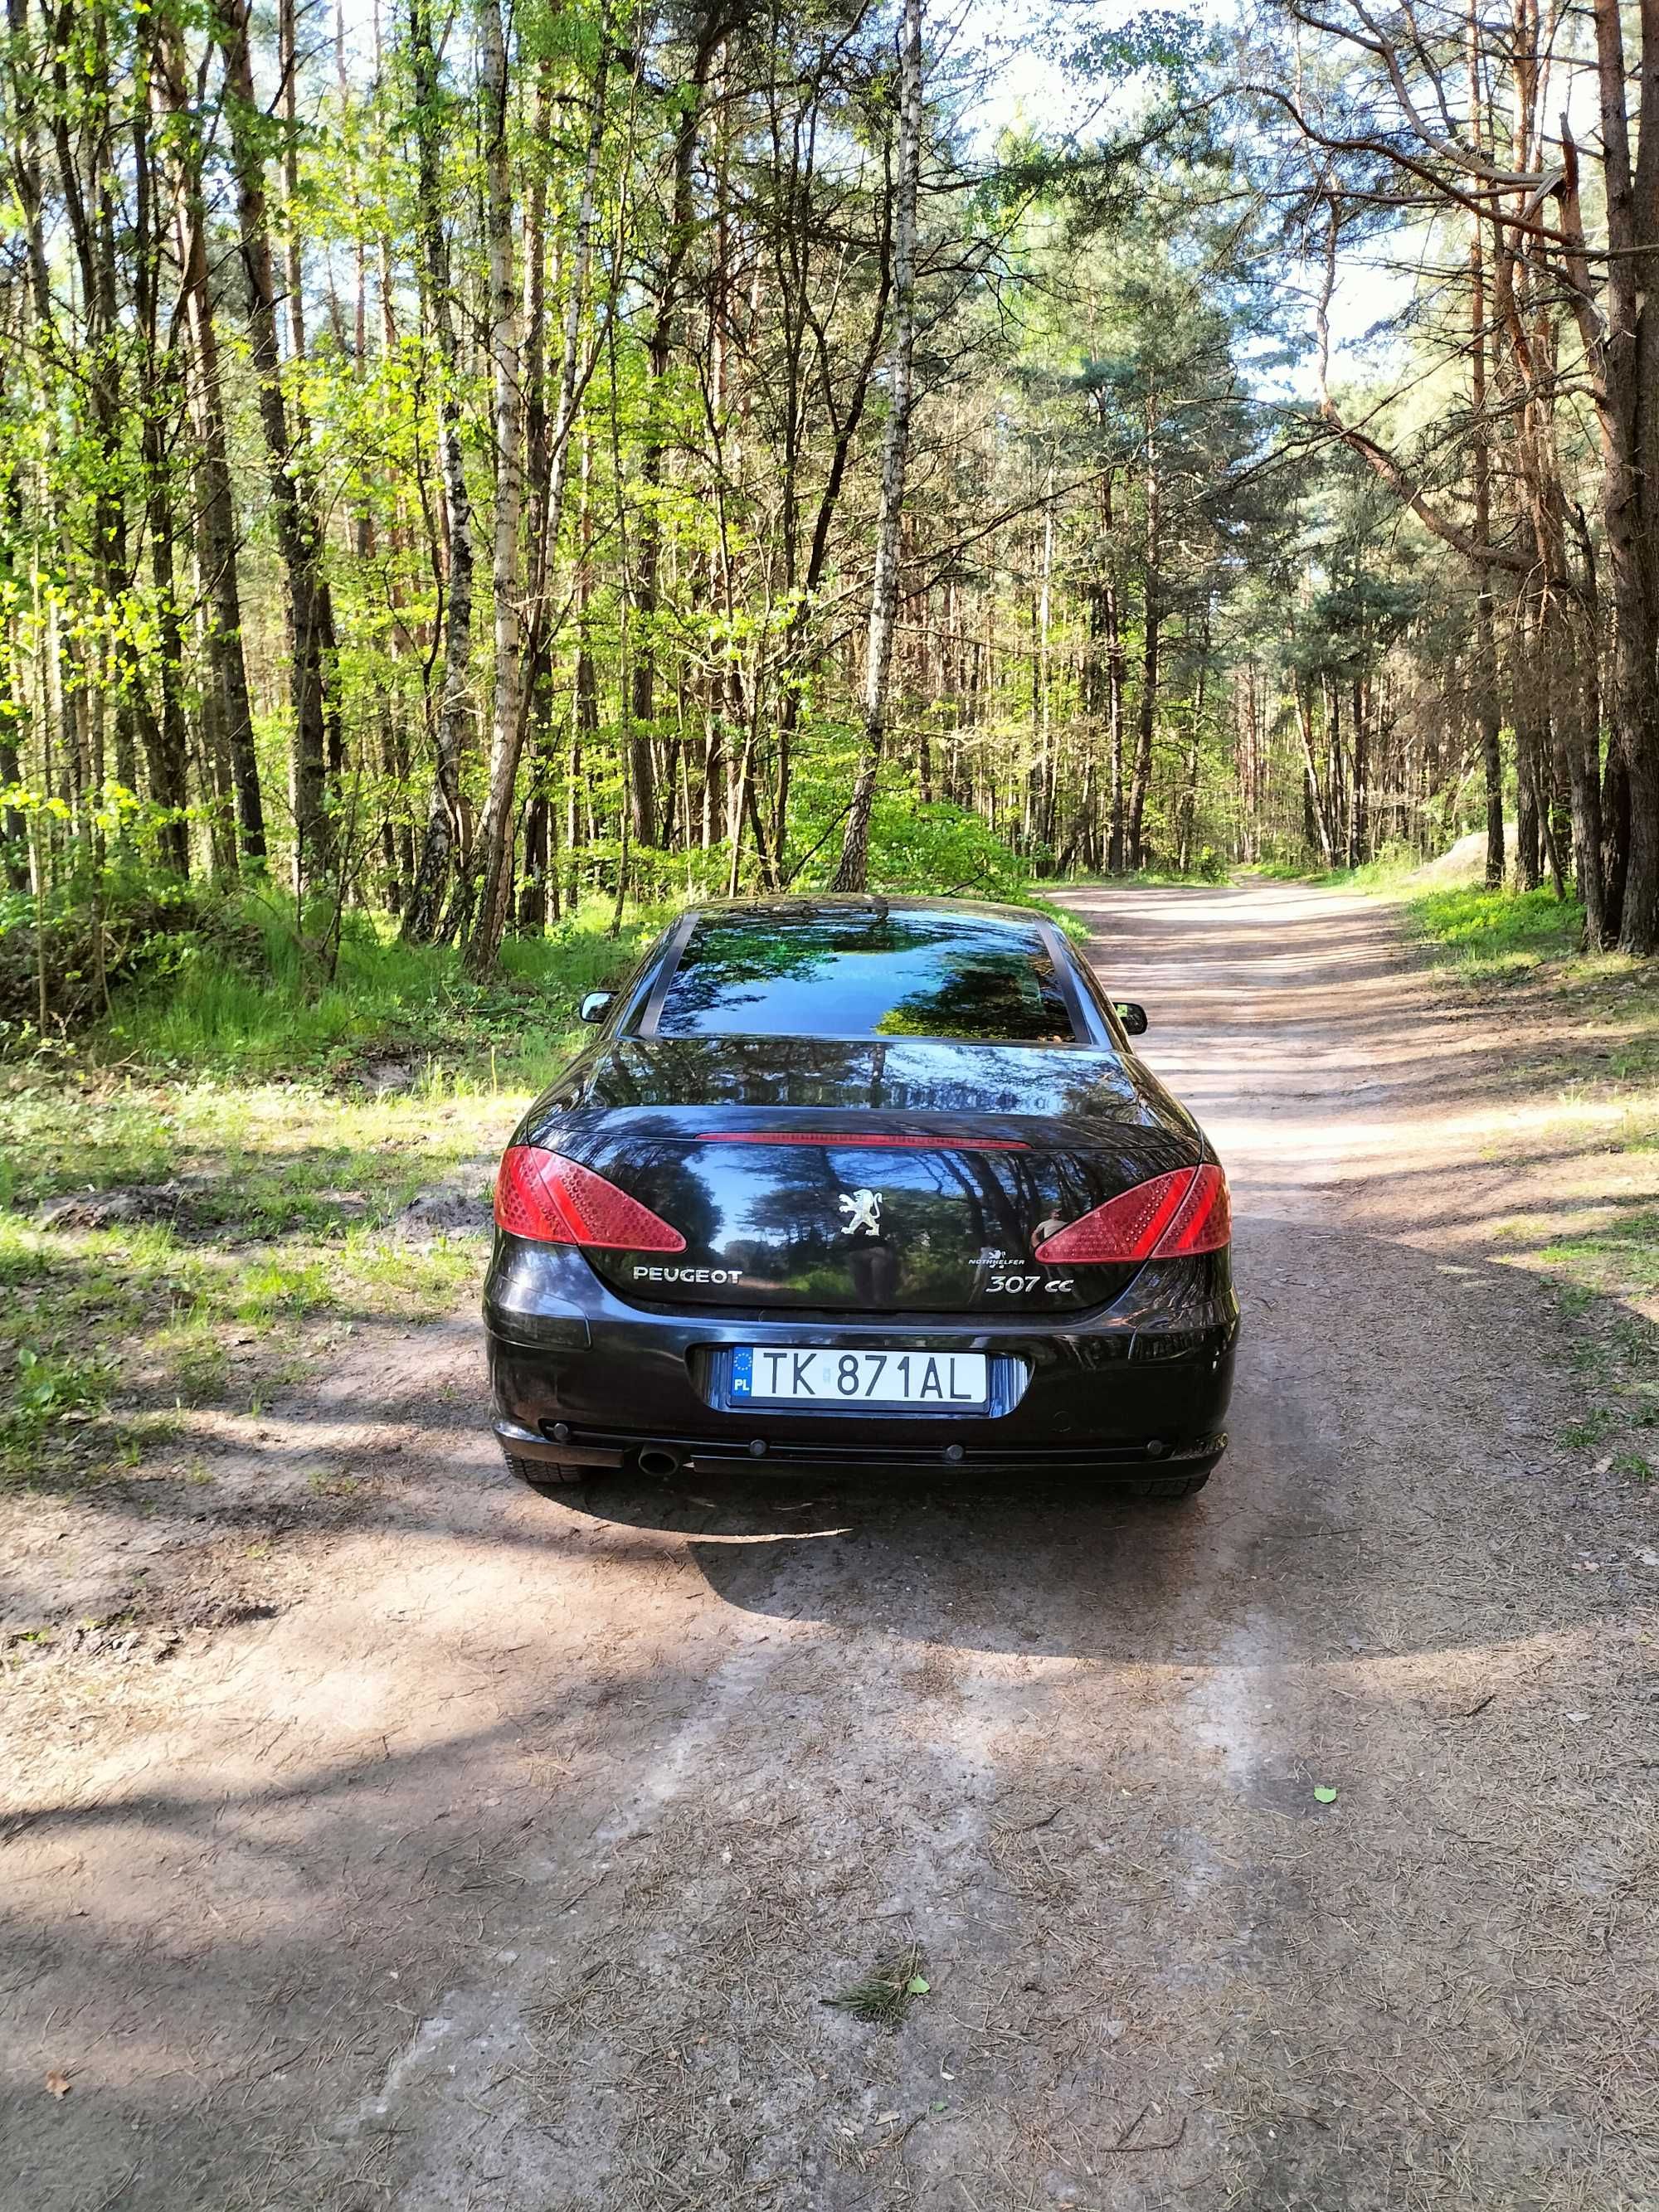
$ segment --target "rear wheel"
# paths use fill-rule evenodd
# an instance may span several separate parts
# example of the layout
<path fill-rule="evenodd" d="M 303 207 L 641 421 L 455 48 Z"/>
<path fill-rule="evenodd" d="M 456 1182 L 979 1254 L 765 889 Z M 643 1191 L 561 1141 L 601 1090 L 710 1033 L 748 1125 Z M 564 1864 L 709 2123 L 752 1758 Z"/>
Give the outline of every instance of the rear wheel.
<path fill-rule="evenodd" d="M 559 1494 L 586 1480 L 592 1470 L 577 1464 L 530 1460 L 504 1453 L 507 1466 L 510 1473 L 532 1490 L 544 1494 Z"/>

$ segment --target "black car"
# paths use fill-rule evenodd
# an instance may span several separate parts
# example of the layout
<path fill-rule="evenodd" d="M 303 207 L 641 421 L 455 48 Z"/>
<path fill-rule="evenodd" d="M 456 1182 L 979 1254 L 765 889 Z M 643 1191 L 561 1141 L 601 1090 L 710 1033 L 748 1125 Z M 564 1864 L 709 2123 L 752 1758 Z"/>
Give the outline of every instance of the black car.
<path fill-rule="evenodd" d="M 1139 1007 L 1114 1004 L 1045 917 L 1020 908 L 933 899 L 828 896 L 708 907 L 684 914 L 647 952 L 624 988 L 583 1004 L 599 1034 L 524 1116 L 501 1164 L 485 1310 L 497 1434 L 513 1471 L 540 1489 L 625 1466 L 656 1475 L 722 1467 L 1073 1472 L 1172 1497 L 1199 1489 L 1222 1452 L 1237 1329 L 1226 1180 L 1200 1130 L 1129 1048 L 1146 1021 Z"/>

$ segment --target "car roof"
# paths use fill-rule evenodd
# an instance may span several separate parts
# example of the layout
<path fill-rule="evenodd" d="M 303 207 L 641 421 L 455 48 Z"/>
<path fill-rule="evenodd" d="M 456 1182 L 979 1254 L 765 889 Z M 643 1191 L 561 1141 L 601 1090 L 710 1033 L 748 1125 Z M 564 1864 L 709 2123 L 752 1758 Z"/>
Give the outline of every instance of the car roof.
<path fill-rule="evenodd" d="M 945 917 L 958 916 L 1026 928 L 1048 927 L 1052 918 L 1030 906 L 918 895 L 824 893 L 819 894 L 702 902 L 690 910 L 693 919 L 740 919 L 749 916 L 776 921 L 807 921 L 824 916 L 864 911 L 881 915 L 891 911 Z"/>

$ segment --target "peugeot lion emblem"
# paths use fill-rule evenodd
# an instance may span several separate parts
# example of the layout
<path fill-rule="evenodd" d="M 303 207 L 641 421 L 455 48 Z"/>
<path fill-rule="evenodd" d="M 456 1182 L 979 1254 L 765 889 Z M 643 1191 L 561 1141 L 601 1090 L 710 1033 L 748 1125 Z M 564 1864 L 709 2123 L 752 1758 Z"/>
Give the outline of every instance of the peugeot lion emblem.
<path fill-rule="evenodd" d="M 843 1226 L 848 1235 L 855 1235 L 862 1231 L 872 1237 L 878 1235 L 882 1200 L 879 1194 L 866 1188 L 860 1188 L 853 1192 L 840 1194 L 838 1203 L 844 1218 Z"/>

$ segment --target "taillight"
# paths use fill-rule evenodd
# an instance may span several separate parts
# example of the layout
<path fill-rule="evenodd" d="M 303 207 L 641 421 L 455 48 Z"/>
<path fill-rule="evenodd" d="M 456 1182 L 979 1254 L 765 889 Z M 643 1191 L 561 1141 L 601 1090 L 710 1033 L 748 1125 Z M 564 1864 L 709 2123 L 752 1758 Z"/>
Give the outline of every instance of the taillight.
<path fill-rule="evenodd" d="M 495 1219 L 504 1231 L 526 1239 L 595 1249 L 677 1252 L 685 1249 L 684 1237 L 634 1198 L 580 1164 L 539 1146 L 511 1146 L 502 1156 L 495 1186 Z"/>
<path fill-rule="evenodd" d="M 1034 1247 L 1034 1256 L 1048 1262 L 1120 1263 L 1203 1254 L 1224 1248 L 1231 1239 L 1231 1207 L 1224 1174 L 1218 1165 L 1206 1163 L 1194 1170 L 1182 1170 L 1159 1176 L 1114 1197 Z"/>

